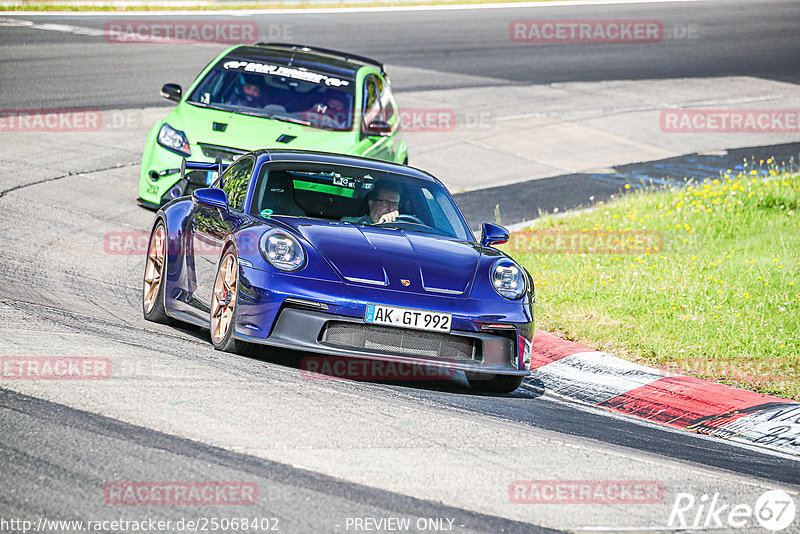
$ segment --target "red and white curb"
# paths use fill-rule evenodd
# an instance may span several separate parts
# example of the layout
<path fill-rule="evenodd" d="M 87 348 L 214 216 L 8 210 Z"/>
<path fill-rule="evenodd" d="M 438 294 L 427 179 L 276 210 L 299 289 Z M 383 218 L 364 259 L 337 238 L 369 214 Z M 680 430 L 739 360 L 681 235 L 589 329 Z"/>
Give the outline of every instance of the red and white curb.
<path fill-rule="evenodd" d="M 534 337 L 531 359 L 531 377 L 528 382 L 532 387 L 615 412 L 632 416 L 670 427 L 719 437 L 800 455 L 800 403 L 786 399 L 752 392 L 733 387 L 642 366 L 566 340 L 545 332 L 537 330 Z"/>

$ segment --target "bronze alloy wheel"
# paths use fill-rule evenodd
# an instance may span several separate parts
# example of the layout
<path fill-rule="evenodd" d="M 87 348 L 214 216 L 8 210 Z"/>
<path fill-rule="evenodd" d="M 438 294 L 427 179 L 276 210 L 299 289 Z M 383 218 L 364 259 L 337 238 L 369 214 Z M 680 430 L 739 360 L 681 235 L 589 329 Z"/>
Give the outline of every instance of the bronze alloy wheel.
<path fill-rule="evenodd" d="M 159 303 L 159 299 L 162 293 L 161 291 L 164 269 L 165 271 L 166 244 L 167 243 L 165 226 L 159 223 L 151 235 L 147 254 L 147 258 L 143 284 L 143 310 L 146 318 L 153 312 L 154 308 L 160 308 Z"/>
<path fill-rule="evenodd" d="M 235 253 L 228 253 L 222 259 L 214 285 L 212 297 L 210 326 L 212 338 L 215 346 L 222 345 L 230 338 L 228 334 L 234 324 L 234 315 L 238 285 L 238 262 Z"/>

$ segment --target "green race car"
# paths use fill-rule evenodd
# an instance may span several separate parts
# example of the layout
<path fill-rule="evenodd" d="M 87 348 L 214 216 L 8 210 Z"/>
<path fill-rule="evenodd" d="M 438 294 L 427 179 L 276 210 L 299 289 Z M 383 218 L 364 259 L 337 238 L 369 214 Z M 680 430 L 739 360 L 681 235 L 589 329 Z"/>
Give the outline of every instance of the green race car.
<path fill-rule="evenodd" d="M 259 148 L 283 148 L 311 150 L 356 155 L 402 163 L 408 163 L 407 148 L 400 134 L 400 114 L 382 63 L 369 58 L 331 50 L 281 43 L 259 43 L 232 47 L 213 60 L 200 74 L 185 93 L 178 84 L 164 84 L 161 95 L 179 104 L 164 120 L 156 123 L 149 133 L 140 172 L 139 205 L 155 209 L 169 201 L 211 184 L 216 174 L 212 171 L 191 171 L 181 178 L 180 166 L 184 157 L 199 161 L 230 163 L 240 155 Z"/>

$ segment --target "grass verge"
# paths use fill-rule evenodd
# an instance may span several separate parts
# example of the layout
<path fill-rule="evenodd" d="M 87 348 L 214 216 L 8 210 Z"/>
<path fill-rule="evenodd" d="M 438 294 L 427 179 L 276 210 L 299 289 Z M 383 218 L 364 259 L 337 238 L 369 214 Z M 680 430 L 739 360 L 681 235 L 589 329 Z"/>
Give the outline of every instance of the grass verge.
<path fill-rule="evenodd" d="M 793 161 L 791 174 L 779 171 L 772 160 L 743 162 L 740 170 L 682 188 L 633 192 L 581 212 L 540 218 L 532 228 L 514 233 L 506 249 L 526 267 L 535 279 L 537 290 L 536 321 L 539 328 L 643 364 L 764 393 L 800 400 L 800 306 L 798 302 L 800 259 L 800 176 Z"/>

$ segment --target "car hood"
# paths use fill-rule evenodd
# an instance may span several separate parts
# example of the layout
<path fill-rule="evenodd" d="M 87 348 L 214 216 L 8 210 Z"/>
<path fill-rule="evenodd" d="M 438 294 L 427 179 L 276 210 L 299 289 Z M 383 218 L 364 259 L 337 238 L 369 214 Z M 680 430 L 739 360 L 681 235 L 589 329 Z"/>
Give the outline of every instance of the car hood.
<path fill-rule="evenodd" d="M 344 222 L 328 221 L 322 224 L 308 223 L 308 220 L 299 219 L 288 223 L 311 244 L 335 270 L 344 283 L 430 295 L 446 295 L 465 298 L 469 296 L 481 255 L 481 249 L 478 244 L 450 239 L 445 237 L 388 228 L 365 226 Z"/>
<path fill-rule="evenodd" d="M 354 143 L 354 132 L 339 132 L 324 130 L 277 120 L 197 107 L 190 104 L 181 104 L 166 121 L 172 126 L 185 132 L 192 146 L 201 143 L 236 148 L 249 151 L 264 148 L 284 148 L 325 151 L 347 153 L 352 150 Z M 226 125 L 224 131 L 215 131 L 212 126 L 214 122 Z M 276 141 L 283 135 L 295 138 L 287 143 Z"/>

